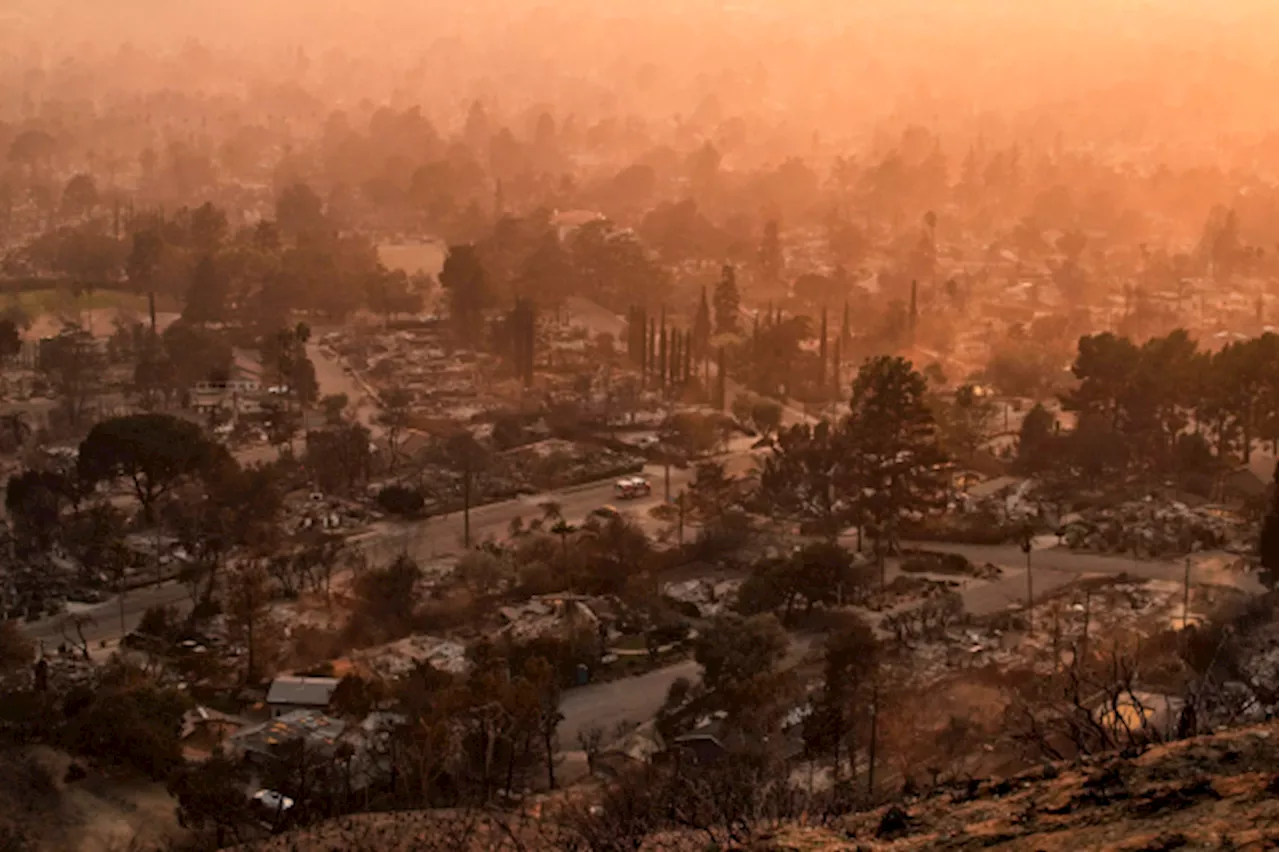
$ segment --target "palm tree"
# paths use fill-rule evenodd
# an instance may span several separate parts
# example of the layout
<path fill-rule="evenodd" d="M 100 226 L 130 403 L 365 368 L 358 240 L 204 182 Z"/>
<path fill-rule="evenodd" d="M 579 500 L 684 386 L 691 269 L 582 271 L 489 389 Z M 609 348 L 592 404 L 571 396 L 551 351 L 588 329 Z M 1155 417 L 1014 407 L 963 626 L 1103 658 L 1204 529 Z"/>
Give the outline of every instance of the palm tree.
<path fill-rule="evenodd" d="M 562 556 L 567 556 L 567 539 L 569 535 L 577 531 L 577 527 L 569 523 L 561 518 L 551 527 L 550 532 L 560 537 L 562 550 Z"/>
<path fill-rule="evenodd" d="M 561 541 L 562 553 L 567 554 L 567 537 L 577 531 L 577 527 L 567 521 L 563 514 L 563 507 L 559 502 L 552 500 L 542 502 L 539 506 L 543 513 L 538 522 L 540 526 L 550 525 L 548 530 L 559 537 Z"/>
<path fill-rule="evenodd" d="M 562 504 L 554 500 L 548 500 L 539 504 L 538 507 L 542 512 L 541 522 L 544 524 L 553 524 L 564 520 Z"/>

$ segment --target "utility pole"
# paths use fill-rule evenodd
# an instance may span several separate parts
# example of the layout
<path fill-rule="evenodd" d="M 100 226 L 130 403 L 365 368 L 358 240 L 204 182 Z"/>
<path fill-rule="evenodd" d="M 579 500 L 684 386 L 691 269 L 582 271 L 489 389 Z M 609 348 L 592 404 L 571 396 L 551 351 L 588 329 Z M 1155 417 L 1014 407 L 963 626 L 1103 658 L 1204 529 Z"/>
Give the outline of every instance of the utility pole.
<path fill-rule="evenodd" d="M 685 498 L 686 492 L 683 489 L 678 496 L 678 544 L 683 545 L 684 541 L 684 536 L 686 509 Z"/>

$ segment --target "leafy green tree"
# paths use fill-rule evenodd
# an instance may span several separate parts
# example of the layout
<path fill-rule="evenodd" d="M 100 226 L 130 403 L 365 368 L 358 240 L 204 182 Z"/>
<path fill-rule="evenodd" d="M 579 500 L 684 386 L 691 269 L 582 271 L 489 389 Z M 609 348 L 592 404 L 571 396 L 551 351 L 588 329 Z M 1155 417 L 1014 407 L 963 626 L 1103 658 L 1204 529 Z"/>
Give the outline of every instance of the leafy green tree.
<path fill-rule="evenodd" d="M 102 358 L 91 336 L 78 326 L 69 326 L 55 337 L 42 341 L 37 361 L 37 369 L 47 377 L 60 401 L 61 408 L 72 426 L 78 426 L 82 421 L 91 400 L 101 388 L 103 363 Z"/>
<path fill-rule="evenodd" d="M 905 513 L 925 511 L 938 503 L 943 494 L 945 456 L 939 447 L 936 423 L 926 401 L 927 381 L 906 359 L 894 356 L 880 356 L 866 361 L 855 378 L 845 430 L 849 442 L 845 457 L 854 473 L 852 484 L 859 511 L 874 532 L 882 582 L 884 578 L 884 557 L 896 542 L 898 524 Z"/>
<path fill-rule="evenodd" d="M 367 427 L 359 423 L 347 423 L 307 432 L 306 463 L 316 482 L 324 491 L 351 493 L 359 483 L 367 481 L 372 469 L 371 435 Z"/>
<path fill-rule="evenodd" d="M 449 293 L 450 315 L 456 332 L 462 340 L 475 340 L 483 321 L 485 311 L 493 306 L 494 298 L 487 274 L 474 245 L 457 245 L 449 248 L 439 279 L 442 287 Z"/>
<path fill-rule="evenodd" d="M 758 498 L 764 511 L 773 517 L 788 519 L 810 527 L 823 536 L 833 539 L 856 518 L 857 502 L 852 496 L 847 438 L 843 431 L 824 420 L 815 425 L 797 424 L 781 431 L 760 467 Z"/>
<path fill-rule="evenodd" d="M 1129 465 L 1129 448 L 1123 436 L 1114 429 L 1108 415 L 1098 412 L 1084 412 L 1078 417 L 1076 426 L 1072 431 L 1067 442 L 1067 446 L 1073 469 L 1087 483 L 1095 487 L 1111 477 L 1122 475 Z"/>
<path fill-rule="evenodd" d="M 67 746 L 76 751 L 116 764 L 135 767 L 156 780 L 163 779 L 183 764 L 180 740 L 183 716 L 188 706 L 187 698 L 176 690 L 158 685 L 137 670 L 125 665 L 105 672 L 97 689 L 76 699 L 67 698 L 67 722 L 64 736 Z"/>
<path fill-rule="evenodd" d="M 517 292 L 533 298 L 537 304 L 555 310 L 557 317 L 565 298 L 573 293 L 575 287 L 572 278 L 574 271 L 570 257 L 554 231 L 548 230 L 541 238 L 526 259 L 516 279 Z"/>
<path fill-rule="evenodd" d="M 292 328 L 283 328 L 263 338 L 260 344 L 263 363 L 274 368 L 279 385 L 287 389 L 286 399 L 296 402 L 301 409 L 314 402 L 319 394 L 314 365 L 307 352 L 306 345 L 310 338 L 310 328 L 304 323 L 299 323 Z"/>
<path fill-rule="evenodd" d="M 755 566 L 739 592 L 738 607 L 740 612 L 751 614 L 781 610 L 783 624 L 790 623 L 797 602 L 803 602 L 806 615 L 818 604 L 836 604 L 859 597 L 868 577 L 855 569 L 852 554 L 832 540 L 809 544 L 786 557 L 763 560 Z"/>
<path fill-rule="evenodd" d="M 754 428 L 764 439 L 768 439 L 782 427 L 782 407 L 778 402 L 766 399 L 757 399 L 752 403 L 750 411 L 750 420 Z"/>
<path fill-rule="evenodd" d="M 347 418 L 347 411 L 350 400 L 345 393 L 324 395 L 319 401 L 319 406 L 324 416 L 326 426 L 331 427 L 343 425 Z"/>
<path fill-rule="evenodd" d="M 64 188 L 62 196 L 61 207 L 63 214 L 73 217 L 82 217 L 92 212 L 99 202 L 99 196 L 96 184 L 90 175 L 81 173 L 74 176 L 69 180 Z"/>
<path fill-rule="evenodd" d="M 147 413 L 110 419 L 96 424 L 79 447 L 78 470 L 82 479 L 91 484 L 124 477 L 131 483 L 148 523 L 152 521 L 153 507 L 157 499 L 185 478 L 202 474 L 214 469 L 226 456 L 225 448 L 208 440 L 196 424 L 167 414 Z"/>
<path fill-rule="evenodd" d="M 693 519 L 708 522 L 715 520 L 740 501 L 742 481 L 738 478 L 728 475 L 724 463 L 712 460 L 697 462 L 694 467 L 694 475 L 685 498 L 688 513 Z"/>
<path fill-rule="evenodd" d="M 418 566 L 410 557 L 402 554 L 387 567 L 363 571 L 354 581 L 355 602 L 353 616 L 354 628 L 374 632 L 380 641 L 403 636 L 411 631 L 418 599 L 416 588 L 421 572 Z"/>
<path fill-rule="evenodd" d="M 213 828 L 215 844 L 220 848 L 232 841 L 238 844 L 248 839 L 249 833 L 256 820 L 246 793 L 250 779 L 243 766 L 222 755 L 215 755 L 204 762 L 182 768 L 169 778 L 166 785 L 168 792 L 178 802 L 178 818 L 180 826 L 196 830 Z"/>
<path fill-rule="evenodd" d="M 855 570 L 852 553 L 835 542 L 823 541 L 809 544 L 792 554 L 789 567 L 792 585 L 797 595 L 804 601 L 807 613 L 817 604 L 838 604 L 855 595 L 861 579 Z"/>
<path fill-rule="evenodd" d="M 10 144 L 7 155 L 9 161 L 34 171 L 46 168 L 50 165 L 57 151 L 58 146 L 56 140 L 48 132 L 38 129 L 28 129 L 14 136 Z"/>
<path fill-rule="evenodd" d="M 1120 428 L 1124 414 L 1122 404 L 1128 387 L 1139 360 L 1139 349 L 1126 338 L 1105 332 L 1080 338 L 1077 358 L 1071 369 L 1079 382 L 1079 387 L 1063 396 L 1062 400 L 1065 411 L 1090 412 L 1106 416 L 1114 429 Z"/>
<path fill-rule="evenodd" d="M 803 342 L 815 337 L 809 317 L 799 316 L 781 318 L 775 317 L 760 324 L 750 340 L 743 344 L 742 351 L 747 360 L 749 383 L 757 392 L 767 395 L 790 395 L 797 377 L 805 374 L 795 366 L 812 357 L 802 351 Z"/>
<path fill-rule="evenodd" d="M 323 201 L 310 186 L 304 183 L 294 183 L 284 189 L 278 198 L 276 204 L 276 221 L 282 234 L 294 240 L 305 234 L 313 234 L 326 231 L 329 225 L 323 209 Z"/>
<path fill-rule="evenodd" d="M 229 637 L 243 644 L 246 651 L 245 683 L 256 684 L 262 679 L 264 664 L 270 655 L 271 632 L 269 626 L 273 594 L 269 575 L 260 559 L 242 560 L 227 583 L 224 606 Z"/>
<path fill-rule="evenodd" d="M 173 390 L 187 390 L 197 383 L 228 376 L 232 369 L 233 357 L 232 348 L 223 335 L 182 319 L 167 326 L 160 340 L 164 353 L 164 359 L 170 366 L 169 379 L 173 381 Z"/>
<path fill-rule="evenodd" d="M 787 635 L 775 617 L 767 614 L 747 617 L 732 613 L 717 616 L 695 641 L 694 657 L 702 669 L 703 682 L 707 689 L 718 696 L 718 703 L 733 715 L 749 714 L 754 710 L 781 697 L 777 692 L 779 671 L 788 647 Z"/>
<path fill-rule="evenodd" d="M 569 245 L 576 273 L 575 280 L 581 283 L 584 293 L 604 305 L 620 311 L 640 297 L 642 304 L 652 309 L 668 302 L 672 279 L 668 271 L 654 260 L 649 251 L 630 230 L 620 230 L 612 223 L 602 220 L 584 225 L 575 231 Z"/>
<path fill-rule="evenodd" d="M 1032 475 L 1045 472 L 1052 467 L 1059 457 L 1056 430 L 1056 420 L 1053 415 L 1044 405 L 1037 403 L 1024 417 L 1020 426 L 1017 446 L 1016 467 L 1021 472 Z"/>
<path fill-rule="evenodd" d="M 44 551 L 51 545 L 58 527 L 63 498 L 65 492 L 60 474 L 52 471 L 27 470 L 10 477 L 6 486 L 5 507 L 14 524 L 14 532 L 20 539 L 30 542 L 37 550 Z"/>
<path fill-rule="evenodd" d="M 402 270 L 389 271 L 379 267 L 369 278 L 366 287 L 366 300 L 371 311 L 384 315 L 384 323 L 389 323 L 392 315 L 409 314 L 416 314 L 422 311 L 424 304 L 424 293 L 427 288 L 426 282 L 417 277 L 411 277 Z"/>
<path fill-rule="evenodd" d="M 56 272 L 66 276 L 70 280 L 74 295 L 88 294 L 105 284 L 116 282 L 125 256 L 123 245 L 113 237 L 86 225 L 81 227 L 62 229 L 49 236 L 51 255 L 48 265 Z"/>
<path fill-rule="evenodd" d="M 824 651 L 824 671 L 823 686 L 814 703 L 814 710 L 804 723 L 804 739 L 806 747 L 811 753 L 832 755 L 834 779 L 840 781 L 847 756 L 857 750 L 856 732 L 863 722 L 862 708 L 867 706 L 867 698 L 877 665 L 878 643 L 871 629 L 860 620 L 852 619 L 828 637 Z"/>
<path fill-rule="evenodd" d="M 202 256 L 192 271 L 190 283 L 183 312 L 183 318 L 193 323 L 216 322 L 226 319 L 228 315 L 231 283 L 225 271 L 220 268 L 212 255 L 207 254 Z"/>
<path fill-rule="evenodd" d="M 189 228 L 190 240 L 193 248 L 207 256 L 217 251 L 223 243 L 228 231 L 228 222 L 225 212 L 210 202 L 206 202 L 191 212 Z"/>
<path fill-rule="evenodd" d="M 939 429 L 942 442 L 959 459 L 971 463 L 990 436 L 992 421 L 995 415 L 995 403 L 972 385 L 966 384 L 957 389 L 952 399 L 939 406 Z"/>

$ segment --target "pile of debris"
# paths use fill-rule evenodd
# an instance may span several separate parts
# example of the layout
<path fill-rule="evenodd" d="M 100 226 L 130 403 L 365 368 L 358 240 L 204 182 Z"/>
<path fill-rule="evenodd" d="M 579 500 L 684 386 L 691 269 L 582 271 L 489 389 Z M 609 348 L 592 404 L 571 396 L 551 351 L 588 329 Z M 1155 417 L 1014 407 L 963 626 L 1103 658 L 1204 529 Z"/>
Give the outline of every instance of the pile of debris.
<path fill-rule="evenodd" d="M 394 642 L 354 652 L 350 655 L 351 661 L 375 676 L 388 681 L 394 680 L 408 673 L 422 663 L 428 663 L 435 669 L 455 674 L 463 674 L 467 669 L 466 648 L 462 644 L 449 640 L 427 635 L 413 635 Z"/>
<path fill-rule="evenodd" d="M 1205 506 L 1193 508 L 1176 501 L 1160 501 L 1149 497 L 1144 500 L 1124 503 L 1113 507 L 1095 509 L 1063 518 L 1061 530 L 1064 542 L 1069 548 L 1107 553 L 1128 553 L 1144 557 L 1157 558 L 1206 550 L 1248 548 L 1250 543 L 1244 541 L 1244 525 L 1239 518 L 1221 509 Z"/>
<path fill-rule="evenodd" d="M 873 612 L 882 612 L 893 609 L 905 603 L 913 603 L 920 600 L 940 597 L 959 588 L 961 584 L 955 581 L 929 579 L 915 575 L 902 574 L 896 577 L 886 585 L 877 587 L 869 593 L 861 604 Z"/>
<path fill-rule="evenodd" d="M 286 510 L 292 518 L 295 526 L 298 530 L 350 531 L 361 528 L 377 518 L 376 514 L 357 502 L 318 492 L 312 492 L 305 495 L 290 495 L 286 500 Z"/>
<path fill-rule="evenodd" d="M 640 455 L 611 450 L 600 446 L 588 445 L 557 439 L 549 439 L 513 449 L 501 455 L 507 468 L 512 474 L 521 476 L 528 485 L 539 490 L 560 488 L 641 471 L 645 461 Z"/>
<path fill-rule="evenodd" d="M 912 657 L 912 678 L 918 683 L 929 683 L 959 671 L 989 668 L 1004 670 L 1030 665 L 1038 670 L 1037 660 L 1028 660 L 1022 631 L 1006 631 L 983 624 L 957 622 L 946 626 L 938 633 L 914 633 L 899 637 L 899 641 L 910 645 Z M 902 628 L 886 619 L 881 628 L 896 636 Z M 1045 671 L 1052 671 L 1052 666 L 1047 666 Z"/>
<path fill-rule="evenodd" d="M 588 600 L 577 596 L 566 595 L 554 598 L 533 598 L 521 605 L 503 607 L 498 611 L 506 622 L 503 633 L 518 641 L 526 641 L 545 636 L 555 636 L 566 637 L 582 631 L 601 632 L 602 620 Z"/>
<path fill-rule="evenodd" d="M 95 603 L 104 600 L 108 579 L 85 570 L 81 564 L 57 546 L 48 552 L 19 553 L 7 526 L 0 523 L 0 619 L 25 618 L 29 621 L 48 616 L 56 616 L 66 611 L 68 601 Z"/>
<path fill-rule="evenodd" d="M 716 580 L 704 578 L 696 578 L 681 582 L 664 584 L 661 590 L 662 596 L 695 609 L 697 617 L 710 618 L 720 613 L 734 598 L 741 583 L 739 579 L 728 579 Z"/>

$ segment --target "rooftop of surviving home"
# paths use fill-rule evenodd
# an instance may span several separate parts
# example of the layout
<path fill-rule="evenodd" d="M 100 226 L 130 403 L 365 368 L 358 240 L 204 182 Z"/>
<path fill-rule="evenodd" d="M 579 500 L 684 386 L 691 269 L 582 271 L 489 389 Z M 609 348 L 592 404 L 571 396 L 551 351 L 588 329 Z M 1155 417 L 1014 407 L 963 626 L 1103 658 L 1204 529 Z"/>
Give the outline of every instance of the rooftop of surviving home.
<path fill-rule="evenodd" d="M 327 706 L 338 683 L 338 679 L 325 677 L 281 676 L 272 681 L 266 699 L 268 704 L 298 705 L 320 707 Z"/>
<path fill-rule="evenodd" d="M 347 725 L 342 721 L 311 710 L 299 710 L 243 730 L 232 736 L 229 741 L 242 750 L 269 753 L 276 747 L 289 742 L 304 739 L 319 745 L 332 747 L 342 735 Z"/>

